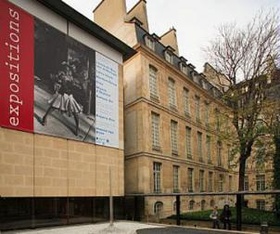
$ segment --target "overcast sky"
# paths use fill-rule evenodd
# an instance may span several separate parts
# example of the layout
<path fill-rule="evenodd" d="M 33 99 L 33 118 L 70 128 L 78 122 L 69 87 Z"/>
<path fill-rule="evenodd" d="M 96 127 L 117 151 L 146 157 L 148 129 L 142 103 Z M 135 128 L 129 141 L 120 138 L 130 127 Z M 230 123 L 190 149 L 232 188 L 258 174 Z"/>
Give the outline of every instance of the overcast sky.
<path fill-rule="evenodd" d="M 150 33 L 155 33 L 160 36 L 173 27 L 177 30 L 177 36 L 179 47 L 179 52 L 180 56 L 184 56 L 187 60 L 195 66 L 198 72 L 203 72 L 203 64 L 207 61 L 201 48 L 205 48 L 210 40 L 216 38 L 218 25 L 219 26 L 224 23 L 230 23 L 234 22 L 241 25 L 248 23 L 256 14 L 260 9 L 267 10 L 273 8 L 280 8 L 280 0 L 146 0 Z M 87 17 L 93 20 L 92 11 L 102 0 L 62 0 Z M 127 10 L 129 10 L 140 0 L 126 0 L 127 4 Z"/>

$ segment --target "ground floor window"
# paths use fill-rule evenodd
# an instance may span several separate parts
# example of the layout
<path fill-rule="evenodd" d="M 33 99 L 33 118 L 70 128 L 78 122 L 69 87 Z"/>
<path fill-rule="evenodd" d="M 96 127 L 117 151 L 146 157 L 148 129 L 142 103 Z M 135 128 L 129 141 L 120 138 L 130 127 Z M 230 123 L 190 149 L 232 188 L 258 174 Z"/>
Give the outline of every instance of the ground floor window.
<path fill-rule="evenodd" d="M 203 200 L 201 202 L 201 209 L 202 211 L 205 210 L 206 206 L 206 202 L 207 201 Z"/>
<path fill-rule="evenodd" d="M 189 210 L 193 210 L 194 208 L 195 201 L 193 200 L 192 199 L 189 203 Z"/>
<path fill-rule="evenodd" d="M 154 206 L 154 214 L 158 216 L 160 215 L 163 209 L 163 203 L 159 201 L 155 203 Z"/>
<path fill-rule="evenodd" d="M 90 223 L 102 221 L 107 221 L 109 218 L 109 197 L 38 197 L 20 198 L 0 197 L 0 230 L 35 228 L 42 227 L 63 225 L 85 223 Z M 125 203 L 123 197 L 114 197 L 114 214 L 115 218 L 124 219 L 125 215 L 124 209 Z"/>
<path fill-rule="evenodd" d="M 260 210 L 265 210 L 265 200 L 256 200 L 256 208 Z"/>

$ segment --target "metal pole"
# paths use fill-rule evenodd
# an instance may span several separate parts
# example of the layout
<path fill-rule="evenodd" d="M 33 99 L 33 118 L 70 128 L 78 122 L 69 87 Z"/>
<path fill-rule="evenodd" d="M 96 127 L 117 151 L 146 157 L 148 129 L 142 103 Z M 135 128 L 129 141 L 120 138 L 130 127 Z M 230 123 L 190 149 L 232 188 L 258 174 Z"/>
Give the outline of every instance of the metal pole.
<path fill-rule="evenodd" d="M 113 226 L 113 203 L 112 188 L 112 181 L 111 170 L 111 166 L 109 169 L 109 189 L 110 193 L 109 202 L 110 218 L 110 226 Z"/>
<path fill-rule="evenodd" d="M 181 225 L 180 218 L 180 195 L 176 195 L 176 225 L 180 226 Z"/>
<path fill-rule="evenodd" d="M 243 205 L 242 203 L 244 199 L 243 198 L 244 196 L 240 194 L 235 195 L 237 196 L 236 203 L 236 229 L 239 231 L 243 230 L 242 229 L 242 205 Z"/>

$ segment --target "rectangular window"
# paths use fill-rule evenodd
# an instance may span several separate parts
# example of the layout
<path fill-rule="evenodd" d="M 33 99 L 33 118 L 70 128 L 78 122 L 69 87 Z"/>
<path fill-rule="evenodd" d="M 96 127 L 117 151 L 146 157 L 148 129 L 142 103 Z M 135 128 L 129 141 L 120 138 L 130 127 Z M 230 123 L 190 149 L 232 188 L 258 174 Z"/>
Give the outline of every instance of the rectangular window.
<path fill-rule="evenodd" d="M 149 68 L 149 85 L 150 93 L 150 97 L 158 100 L 159 99 L 158 94 L 158 73 L 157 69 L 150 65 Z"/>
<path fill-rule="evenodd" d="M 209 127 L 209 123 L 210 109 L 210 104 L 209 103 L 205 103 L 205 117 L 204 115 L 205 121 L 205 126 L 208 127 Z"/>
<path fill-rule="evenodd" d="M 152 145 L 153 149 L 158 150 L 160 150 L 160 116 L 158 114 L 154 113 L 152 113 Z"/>
<path fill-rule="evenodd" d="M 249 189 L 249 181 L 248 176 L 245 176 L 244 179 L 244 191 L 248 191 Z"/>
<path fill-rule="evenodd" d="M 205 171 L 201 170 L 199 172 L 199 188 L 200 192 L 203 192 L 204 190 L 204 172 Z"/>
<path fill-rule="evenodd" d="M 156 193 L 160 193 L 161 191 L 161 163 L 154 162 L 153 164 L 153 168 L 154 182 L 154 192 Z"/>
<path fill-rule="evenodd" d="M 217 143 L 217 160 L 218 166 L 222 166 L 222 144 L 219 140 Z"/>
<path fill-rule="evenodd" d="M 172 154 L 176 154 L 177 156 L 178 152 L 178 143 L 177 136 L 178 138 L 177 133 L 177 122 L 176 122 L 172 120 L 171 121 L 171 144 Z"/>
<path fill-rule="evenodd" d="M 180 70 L 185 74 L 187 75 L 188 73 L 187 65 L 185 63 L 181 62 L 180 61 L 179 67 L 180 65 Z"/>
<path fill-rule="evenodd" d="M 184 109 L 184 113 L 186 116 L 190 116 L 190 109 L 189 96 L 189 92 L 185 87 L 183 90 L 183 95 Z"/>
<path fill-rule="evenodd" d="M 229 176 L 229 190 L 227 191 L 232 191 L 232 187 L 233 185 L 232 180 L 232 176 Z"/>
<path fill-rule="evenodd" d="M 206 154 L 208 163 L 212 164 L 210 163 L 212 163 L 211 150 L 211 138 L 210 136 L 206 136 Z"/>
<path fill-rule="evenodd" d="M 193 200 L 192 199 L 189 203 L 189 210 L 193 210 L 194 209 L 195 201 Z"/>
<path fill-rule="evenodd" d="M 223 192 L 223 187 L 224 179 L 223 175 L 219 175 L 218 184 L 218 192 Z"/>
<path fill-rule="evenodd" d="M 188 192 L 194 192 L 193 181 L 193 168 L 188 168 Z"/>
<path fill-rule="evenodd" d="M 200 110 L 200 97 L 196 96 L 195 97 L 195 112 L 196 120 L 200 122 L 201 121 Z"/>
<path fill-rule="evenodd" d="M 149 36 L 146 35 L 145 38 L 145 42 L 146 46 L 153 50 L 154 52 L 155 48 L 155 42 L 153 38 Z"/>
<path fill-rule="evenodd" d="M 191 159 L 192 157 L 191 142 L 191 128 L 187 127 L 186 128 L 186 150 L 187 158 Z"/>
<path fill-rule="evenodd" d="M 203 157 L 202 146 L 202 134 L 201 132 L 197 132 L 197 149 L 199 161 L 202 162 L 204 161 Z"/>
<path fill-rule="evenodd" d="M 228 144 L 227 147 L 227 161 L 228 167 L 230 170 L 231 166 L 231 145 Z"/>
<path fill-rule="evenodd" d="M 208 177 L 209 175 L 208 182 L 208 192 L 213 192 L 213 172 L 209 172 L 209 173 Z"/>
<path fill-rule="evenodd" d="M 261 191 L 265 190 L 265 175 L 256 175 L 256 189 L 257 191 Z"/>
<path fill-rule="evenodd" d="M 171 52 L 167 50 L 165 52 L 165 57 L 166 61 L 167 61 L 172 64 L 173 64 L 173 56 L 172 52 Z"/>
<path fill-rule="evenodd" d="M 173 166 L 173 192 L 177 193 L 178 191 L 179 193 L 179 167 L 177 166 Z"/>
<path fill-rule="evenodd" d="M 265 200 L 256 200 L 256 208 L 259 210 L 265 210 Z"/>
<path fill-rule="evenodd" d="M 173 79 L 169 78 L 168 81 L 168 93 L 169 105 L 171 108 L 175 108 L 176 110 L 176 94 L 175 81 Z"/>
<path fill-rule="evenodd" d="M 215 112 L 216 126 L 216 131 L 220 131 L 221 124 L 220 121 L 221 121 L 220 118 L 220 114 L 219 110 L 216 109 Z"/>

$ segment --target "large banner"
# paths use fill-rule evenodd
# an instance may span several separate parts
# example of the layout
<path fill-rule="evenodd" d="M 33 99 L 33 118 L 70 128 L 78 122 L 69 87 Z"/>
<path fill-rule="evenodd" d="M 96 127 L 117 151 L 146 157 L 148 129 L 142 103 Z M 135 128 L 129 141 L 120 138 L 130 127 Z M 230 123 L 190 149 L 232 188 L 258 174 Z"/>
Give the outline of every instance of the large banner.
<path fill-rule="evenodd" d="M 0 126 L 24 131 L 40 133 L 69 139 L 73 139 L 113 147 L 119 147 L 119 124 L 118 64 L 58 30 L 6 1 L 0 1 L 0 69 L 1 73 L 0 82 L 1 97 L 0 102 Z"/>
<path fill-rule="evenodd" d="M 33 61 L 34 50 L 33 48 L 34 42 L 33 17 L 29 15 L 5 1 L 1 1 L 0 4 L 0 77 L 1 81 L 0 88 L 0 120 L 1 126 L 32 132 L 33 128 L 33 72 L 34 68 Z"/>
<path fill-rule="evenodd" d="M 118 93 L 118 65 L 112 61 L 98 53 L 96 53 L 96 144 L 108 145 L 118 147 L 118 124 L 119 118 L 118 108 L 114 108 L 119 104 Z"/>

